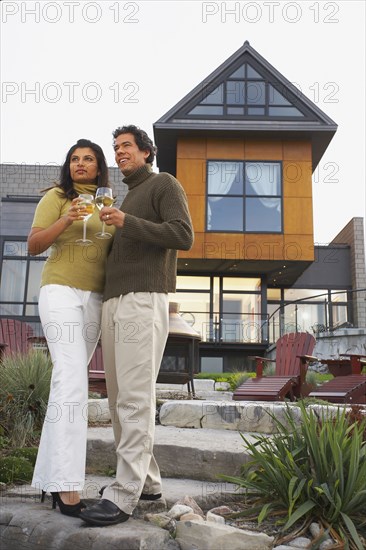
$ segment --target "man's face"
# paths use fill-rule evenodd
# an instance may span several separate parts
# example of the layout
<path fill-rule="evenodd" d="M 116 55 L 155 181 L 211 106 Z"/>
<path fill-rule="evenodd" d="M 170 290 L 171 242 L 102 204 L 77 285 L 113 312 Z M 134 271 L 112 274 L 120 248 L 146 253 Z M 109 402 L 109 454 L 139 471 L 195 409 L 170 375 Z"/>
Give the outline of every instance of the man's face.
<path fill-rule="evenodd" d="M 149 155 L 149 150 L 141 151 L 136 144 L 134 135 L 130 133 L 121 134 L 115 138 L 114 143 L 115 159 L 117 164 L 124 176 L 127 176 L 133 173 L 139 168 L 145 164 L 146 160 Z"/>

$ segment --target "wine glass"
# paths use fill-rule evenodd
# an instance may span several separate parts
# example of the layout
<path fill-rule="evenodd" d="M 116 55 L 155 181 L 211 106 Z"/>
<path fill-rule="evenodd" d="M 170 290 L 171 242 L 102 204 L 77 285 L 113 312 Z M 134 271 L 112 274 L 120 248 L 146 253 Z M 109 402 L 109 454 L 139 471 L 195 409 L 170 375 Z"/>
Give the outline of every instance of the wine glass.
<path fill-rule="evenodd" d="M 86 245 L 92 243 L 91 239 L 86 239 L 86 227 L 87 221 L 93 213 L 95 208 L 94 199 L 93 195 L 89 194 L 80 194 L 79 197 L 82 200 L 78 204 L 86 207 L 86 212 L 83 216 L 83 238 L 76 240 L 76 244 L 77 243 L 81 245 Z"/>
<path fill-rule="evenodd" d="M 104 206 L 110 206 L 114 203 L 114 199 L 112 193 L 112 189 L 107 187 L 101 187 L 96 190 L 95 204 L 100 211 Z M 95 234 L 97 238 L 102 239 L 108 239 L 112 237 L 111 233 L 105 232 L 105 223 L 103 220 L 102 225 L 102 231 Z"/>

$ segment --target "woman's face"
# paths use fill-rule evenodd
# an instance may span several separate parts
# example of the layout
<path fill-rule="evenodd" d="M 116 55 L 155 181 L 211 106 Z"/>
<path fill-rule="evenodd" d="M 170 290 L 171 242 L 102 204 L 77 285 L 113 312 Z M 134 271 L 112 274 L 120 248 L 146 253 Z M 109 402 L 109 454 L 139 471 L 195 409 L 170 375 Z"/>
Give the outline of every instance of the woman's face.
<path fill-rule="evenodd" d="M 98 165 L 96 156 L 94 152 L 91 148 L 76 148 L 72 154 L 70 158 L 70 174 L 73 181 L 77 183 L 94 183 L 99 173 Z"/>

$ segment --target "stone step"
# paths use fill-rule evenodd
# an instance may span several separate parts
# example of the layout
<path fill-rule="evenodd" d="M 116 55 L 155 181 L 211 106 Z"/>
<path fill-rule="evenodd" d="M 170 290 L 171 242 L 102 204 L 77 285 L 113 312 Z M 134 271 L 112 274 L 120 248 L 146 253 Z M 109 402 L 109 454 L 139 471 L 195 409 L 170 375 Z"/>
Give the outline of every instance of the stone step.
<path fill-rule="evenodd" d="M 192 532 L 200 539 L 199 548 L 217 548 L 210 542 L 206 542 L 217 530 L 217 525 L 214 521 L 201 522 L 203 527 L 202 532 L 196 533 L 197 527 L 191 522 L 182 522 L 177 540 L 171 537 L 167 531 L 142 519 L 148 514 L 165 513 L 178 501 L 191 496 L 204 512 L 216 506 L 220 506 L 226 503 L 230 505 L 243 495 L 232 495 L 236 486 L 226 483 L 213 483 L 201 481 L 164 478 L 163 483 L 163 498 L 157 501 L 139 501 L 131 519 L 126 523 L 104 527 L 89 526 L 79 519 L 61 515 L 58 509 L 52 511 L 50 495 L 46 497 L 45 502 L 40 503 L 40 491 L 27 485 L 15 486 L 2 494 L 0 520 L 0 546 L 5 550 L 33 550 L 37 548 L 57 550 L 84 549 L 124 549 L 138 549 L 181 550 L 189 548 L 197 548 L 197 544 L 191 545 Z M 268 549 L 269 545 L 253 545 L 253 537 L 257 542 L 264 537 L 260 533 L 239 531 L 228 526 L 224 531 L 222 525 L 219 534 L 226 544 L 220 542 L 220 548 L 251 549 Z M 93 476 L 89 474 L 86 478 L 86 483 L 81 496 L 89 506 L 99 498 L 98 489 L 112 481 L 110 477 Z M 230 535 L 239 538 L 234 545 Z"/>
<path fill-rule="evenodd" d="M 179 499 L 183 499 L 187 495 L 191 496 L 204 511 L 208 510 L 216 506 L 220 506 L 224 503 L 229 503 L 241 498 L 241 493 L 236 485 L 223 481 L 212 482 L 208 481 L 177 478 L 166 478 L 162 477 L 163 495 L 163 508 L 167 507 L 171 508 Z M 7 499 L 20 499 L 25 505 L 32 501 L 40 504 L 40 490 L 27 484 L 10 486 L 2 494 L 2 504 L 5 504 Z M 92 501 L 100 498 L 99 491 L 102 487 L 110 484 L 114 477 L 97 475 L 87 473 L 84 487 L 81 493 L 81 498 L 87 501 Z M 138 505 L 134 512 L 134 517 L 138 518 L 142 518 L 147 511 L 152 511 L 159 512 L 161 507 L 162 501 L 139 501 Z M 44 507 L 47 509 L 51 509 L 51 496 L 47 495 Z"/>
<path fill-rule="evenodd" d="M 236 476 L 240 474 L 241 465 L 248 460 L 250 455 L 245 449 L 243 440 L 238 432 L 226 430 L 206 429 L 192 429 L 158 425 L 155 434 L 154 454 L 159 465 L 163 477 L 170 478 L 184 478 L 209 481 L 220 483 L 219 474 Z M 89 472 L 107 472 L 116 468 L 116 459 L 112 427 L 93 427 L 88 429 L 87 458 L 87 468 Z M 248 439 L 255 440 L 252 436 L 248 435 Z"/>
<path fill-rule="evenodd" d="M 218 430 L 229 430 L 244 433 L 250 432 L 272 434 L 276 432 L 276 426 L 273 417 L 285 424 L 287 406 L 283 403 L 258 402 L 250 401 L 220 401 L 214 400 L 169 400 L 162 404 L 159 415 L 161 425 L 183 428 L 202 428 Z M 300 418 L 300 410 L 298 406 L 290 405 L 296 420 Z"/>

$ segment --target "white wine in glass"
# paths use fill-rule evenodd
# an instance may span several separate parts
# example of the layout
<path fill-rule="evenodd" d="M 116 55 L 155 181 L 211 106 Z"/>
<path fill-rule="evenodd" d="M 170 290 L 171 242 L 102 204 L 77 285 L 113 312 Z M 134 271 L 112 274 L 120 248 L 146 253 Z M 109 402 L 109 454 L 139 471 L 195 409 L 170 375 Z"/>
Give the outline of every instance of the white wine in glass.
<path fill-rule="evenodd" d="M 96 190 L 95 204 L 99 210 L 106 206 L 111 206 L 114 202 L 113 194 L 112 193 L 112 189 L 107 187 L 101 187 Z M 108 239 L 112 237 L 112 235 L 105 231 L 105 224 L 103 220 L 102 225 L 102 231 L 95 234 L 96 237 L 100 239 Z"/>
<path fill-rule="evenodd" d="M 82 200 L 78 204 L 86 207 L 86 212 L 83 218 L 83 238 L 76 240 L 76 243 L 83 245 L 88 245 L 92 243 L 91 239 L 86 239 L 86 227 L 87 221 L 93 213 L 95 208 L 94 199 L 93 195 L 89 194 L 80 194 L 79 197 Z"/>

